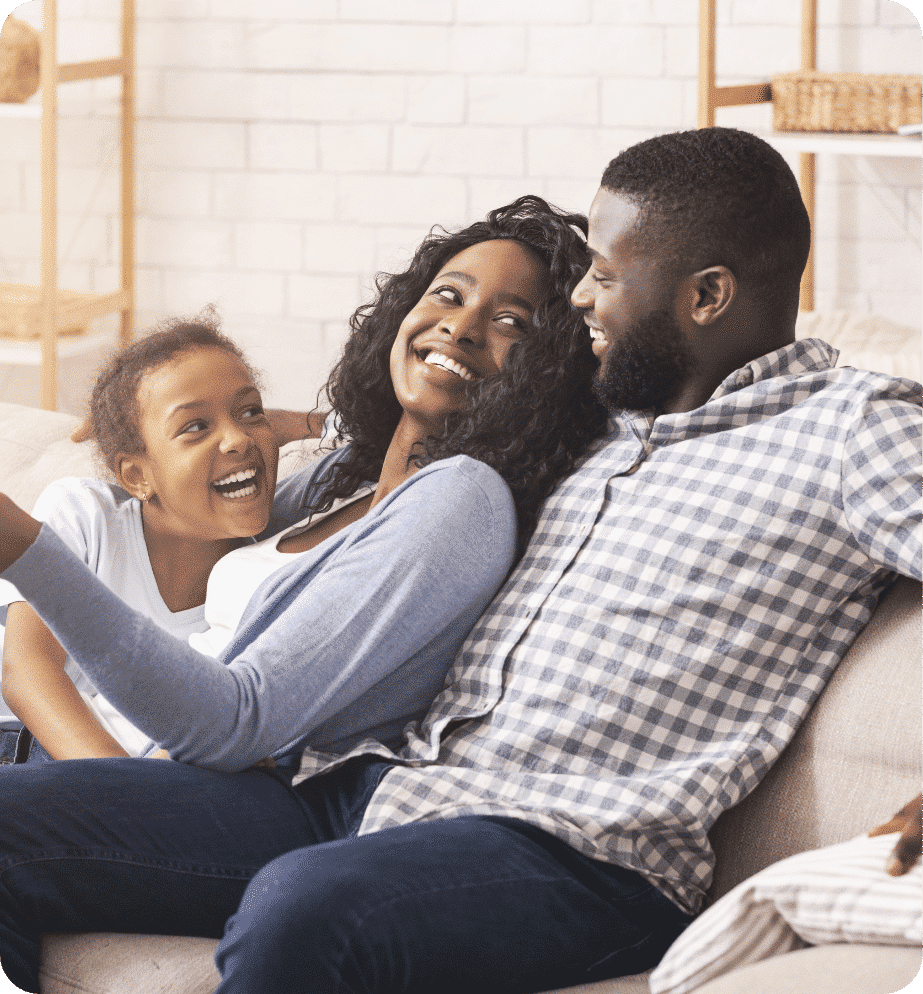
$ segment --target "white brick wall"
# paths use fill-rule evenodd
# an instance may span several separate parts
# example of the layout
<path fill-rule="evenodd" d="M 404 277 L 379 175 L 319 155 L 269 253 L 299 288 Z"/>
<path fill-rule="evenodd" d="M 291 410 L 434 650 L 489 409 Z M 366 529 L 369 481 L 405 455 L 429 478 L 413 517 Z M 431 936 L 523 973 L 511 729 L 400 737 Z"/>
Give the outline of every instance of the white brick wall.
<path fill-rule="evenodd" d="M 376 270 L 402 267 L 416 242 L 435 223 L 458 226 L 525 192 L 538 192 L 570 209 L 587 210 L 604 165 L 623 148 L 659 132 L 696 126 L 697 3 L 686 0 L 259 0 L 137 0 L 138 100 L 137 282 L 140 324 L 217 302 L 227 327 L 264 370 L 273 403 L 309 405 L 340 348 L 349 314 L 368 294 Z M 817 306 L 847 307 L 917 324 L 921 312 L 920 161 L 818 157 Z M 117 280 L 117 133 L 112 115 L 68 111 L 63 103 L 60 194 L 62 271 L 77 288 L 109 289 Z M 921 27 L 905 7 L 893 0 L 819 0 L 819 68 L 871 72 L 921 72 Z M 719 0 L 718 67 L 721 82 L 746 82 L 798 66 L 800 0 Z M 38 123 L 0 119 L 0 279 L 35 279 L 38 271 Z M 62 58 L 107 55 L 116 43 L 116 0 L 60 0 Z M 718 123 L 758 129 L 769 125 L 769 107 L 719 110 Z M 21 7 L 20 15 L 35 20 L 35 3 Z M 75 83 L 70 94 L 94 89 Z"/>

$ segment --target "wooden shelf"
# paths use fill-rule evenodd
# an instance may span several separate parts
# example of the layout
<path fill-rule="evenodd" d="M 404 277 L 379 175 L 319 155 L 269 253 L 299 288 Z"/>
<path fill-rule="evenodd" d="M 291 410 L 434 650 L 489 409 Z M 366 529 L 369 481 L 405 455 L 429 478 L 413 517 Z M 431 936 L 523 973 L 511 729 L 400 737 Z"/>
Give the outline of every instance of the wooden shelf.
<path fill-rule="evenodd" d="M 923 155 L 923 145 L 919 135 L 831 133 L 771 131 L 758 134 L 782 153 L 797 153 L 799 157 L 798 182 L 811 224 L 814 229 L 815 193 L 815 154 L 869 156 L 918 159 Z M 715 112 L 718 107 L 749 105 L 771 102 L 771 86 L 765 83 L 742 86 L 718 86 L 716 82 L 716 0 L 699 0 L 698 128 L 715 126 Z M 817 43 L 817 0 L 801 0 L 801 71 L 813 71 L 816 67 Z M 811 312 L 814 308 L 814 251 L 812 246 L 802 279 L 799 310 Z"/>
<path fill-rule="evenodd" d="M 41 157 L 41 286 L 0 285 L 0 330 L 11 337 L 0 337 L 0 352 L 5 363 L 40 366 L 41 407 L 54 410 L 57 406 L 57 357 L 90 351 L 99 346 L 98 336 L 61 334 L 77 328 L 85 330 L 88 320 L 110 313 L 120 313 L 119 341 L 124 344 L 131 340 L 134 304 L 134 188 L 135 101 L 134 56 L 135 0 L 121 0 L 121 46 L 117 57 L 62 64 L 57 59 L 57 0 L 42 0 L 40 93 L 23 104 L 0 104 L 0 120 L 33 119 L 40 121 Z M 99 87 L 89 81 L 110 79 L 120 81 L 120 95 L 116 102 L 121 150 L 120 245 L 120 290 L 109 294 L 79 293 L 58 288 L 58 217 L 58 126 L 60 117 L 109 114 L 113 101 L 106 85 Z M 60 101 L 59 87 L 76 83 L 89 83 L 90 95 L 79 85 Z"/>
<path fill-rule="evenodd" d="M 65 359 L 112 347 L 115 343 L 115 336 L 111 331 L 62 336 L 58 338 L 57 358 Z M 0 366 L 9 365 L 41 368 L 42 364 L 41 348 L 38 341 L 19 341 L 0 337 Z"/>
<path fill-rule="evenodd" d="M 923 154 L 923 143 L 919 135 L 830 133 L 773 131 L 759 134 L 781 152 L 790 152 L 889 157 L 898 158 L 920 158 Z"/>
<path fill-rule="evenodd" d="M 67 115 L 88 113 L 97 116 L 117 117 L 121 111 L 118 98 L 108 97 L 84 97 L 77 98 L 58 98 L 58 112 L 64 111 Z M 23 103 L 0 102 L 0 119 L 26 119 L 40 121 L 42 113 L 41 91 Z"/>
<path fill-rule="evenodd" d="M 42 324 L 43 296 L 41 287 L 25 285 L 0 283 L 0 340 L 37 341 Z M 128 306 L 130 299 L 128 292 L 121 290 L 106 294 L 71 291 L 59 288 L 55 292 L 53 323 L 59 341 L 77 329 L 84 329 L 91 319 L 116 311 L 122 311 Z"/>

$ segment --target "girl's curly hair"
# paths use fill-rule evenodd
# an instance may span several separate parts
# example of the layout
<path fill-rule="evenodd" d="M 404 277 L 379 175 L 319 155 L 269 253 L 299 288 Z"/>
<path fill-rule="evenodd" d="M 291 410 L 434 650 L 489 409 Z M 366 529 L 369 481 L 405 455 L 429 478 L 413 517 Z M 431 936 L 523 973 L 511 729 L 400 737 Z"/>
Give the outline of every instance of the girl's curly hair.
<path fill-rule="evenodd" d="M 435 227 L 417 249 L 406 272 L 377 275 L 375 301 L 359 307 L 350 319 L 351 333 L 326 385 L 326 395 L 337 416 L 338 437 L 351 442 L 349 453 L 332 467 L 312 511 L 327 510 L 335 498 L 349 496 L 361 483 L 377 478 L 402 413 L 390 376 L 390 351 L 403 319 L 417 303 L 445 263 L 466 248 L 488 240 L 509 239 L 518 242 L 542 262 L 546 270 L 547 296 L 535 311 L 528 332 L 510 347 L 502 371 L 472 384 L 468 409 L 448 415 L 443 433 L 427 439 L 416 461 L 420 466 L 461 453 L 493 466 L 511 488 L 518 514 L 521 551 L 534 529 L 540 505 L 594 439 L 606 431 L 606 409 L 592 396 L 591 381 L 597 365 L 582 316 L 570 303 L 570 294 L 588 266 L 585 216 L 562 212 L 537 196 L 525 196 L 488 214 L 487 218 L 454 233 Z"/>

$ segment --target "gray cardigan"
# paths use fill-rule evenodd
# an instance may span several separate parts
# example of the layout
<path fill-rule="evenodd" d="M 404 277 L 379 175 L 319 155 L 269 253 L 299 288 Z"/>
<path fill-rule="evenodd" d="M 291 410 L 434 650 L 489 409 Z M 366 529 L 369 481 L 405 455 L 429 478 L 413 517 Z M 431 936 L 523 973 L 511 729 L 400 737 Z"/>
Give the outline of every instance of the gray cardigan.
<path fill-rule="evenodd" d="M 364 517 L 272 574 L 254 593 L 232 642 L 216 660 L 197 652 L 122 603 L 45 525 L 33 546 L 2 575 L 16 586 L 106 698 L 175 759 L 228 772 L 243 769 L 265 757 L 299 753 L 308 744 L 317 751 L 340 753 L 367 737 L 395 746 L 406 723 L 425 714 L 464 638 L 506 576 L 516 553 L 516 515 L 510 490 L 494 470 L 467 457 L 459 456 L 420 469 Z M 286 482 L 280 493 L 281 518 L 289 517 L 330 462 L 343 456 L 339 449 Z"/>

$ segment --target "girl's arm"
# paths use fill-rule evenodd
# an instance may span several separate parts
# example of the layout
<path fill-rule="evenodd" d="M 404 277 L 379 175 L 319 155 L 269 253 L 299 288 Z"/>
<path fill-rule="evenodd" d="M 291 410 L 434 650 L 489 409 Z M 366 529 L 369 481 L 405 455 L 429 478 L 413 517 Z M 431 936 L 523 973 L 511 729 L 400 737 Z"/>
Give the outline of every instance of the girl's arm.
<path fill-rule="evenodd" d="M 15 602 L 8 609 L 3 655 L 2 680 L 3 697 L 10 709 L 23 723 L 54 760 L 122 756 L 129 755 L 108 732 L 102 728 L 65 672 L 66 653 L 32 608 L 24 602 Z"/>

